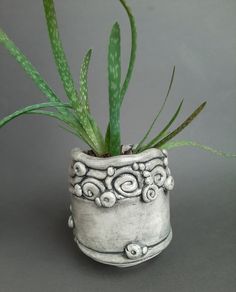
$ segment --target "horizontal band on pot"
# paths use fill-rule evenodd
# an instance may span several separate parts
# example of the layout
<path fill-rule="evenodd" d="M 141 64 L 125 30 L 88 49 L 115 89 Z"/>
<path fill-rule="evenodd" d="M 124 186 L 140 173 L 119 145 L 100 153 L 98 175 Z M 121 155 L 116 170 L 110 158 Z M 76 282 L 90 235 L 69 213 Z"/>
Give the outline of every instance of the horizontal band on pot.
<path fill-rule="evenodd" d="M 124 252 L 124 250 L 116 252 L 112 251 L 98 251 L 85 245 L 79 241 L 77 237 L 75 235 L 75 242 L 80 245 L 86 248 L 87 249 L 100 254 L 123 254 Z M 170 229 L 168 233 L 163 239 L 152 245 L 147 245 L 146 247 L 151 249 L 156 247 L 161 244 L 166 240 L 168 239 L 168 237 L 172 236 L 172 229 Z M 125 245 L 124 248 L 125 250 Z"/>

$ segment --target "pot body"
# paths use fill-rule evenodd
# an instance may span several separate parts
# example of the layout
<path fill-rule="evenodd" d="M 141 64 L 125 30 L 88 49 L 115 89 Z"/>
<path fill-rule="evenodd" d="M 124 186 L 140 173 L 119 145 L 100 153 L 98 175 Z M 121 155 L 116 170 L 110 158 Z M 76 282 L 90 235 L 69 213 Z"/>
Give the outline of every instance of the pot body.
<path fill-rule="evenodd" d="M 165 249 L 172 239 L 172 232 L 170 222 L 169 191 L 173 189 L 174 183 L 168 166 L 167 152 L 156 149 L 150 149 L 138 154 L 127 155 L 105 158 L 92 157 L 84 153 L 79 149 L 73 149 L 72 154 L 72 164 L 70 168 L 71 215 L 67 224 L 73 229 L 75 241 L 84 254 L 102 263 L 122 267 L 126 267 L 138 264 L 155 256 Z"/>

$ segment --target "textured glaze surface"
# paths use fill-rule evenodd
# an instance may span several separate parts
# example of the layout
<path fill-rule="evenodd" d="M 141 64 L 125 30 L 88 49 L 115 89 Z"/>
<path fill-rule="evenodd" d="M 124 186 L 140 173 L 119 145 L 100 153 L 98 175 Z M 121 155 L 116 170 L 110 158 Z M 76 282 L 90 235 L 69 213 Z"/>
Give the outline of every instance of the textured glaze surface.
<path fill-rule="evenodd" d="M 155 149 L 151 149 L 135 155 L 126 155 L 108 158 L 98 158 L 90 156 L 75 148 L 72 152 L 72 162 L 70 170 L 71 214 L 68 224 L 73 230 L 76 242 L 83 252 L 97 261 L 122 267 L 134 265 L 150 259 L 161 252 L 169 243 L 172 237 L 170 222 L 169 197 L 169 192 L 175 185 L 168 166 L 167 152 Z"/>

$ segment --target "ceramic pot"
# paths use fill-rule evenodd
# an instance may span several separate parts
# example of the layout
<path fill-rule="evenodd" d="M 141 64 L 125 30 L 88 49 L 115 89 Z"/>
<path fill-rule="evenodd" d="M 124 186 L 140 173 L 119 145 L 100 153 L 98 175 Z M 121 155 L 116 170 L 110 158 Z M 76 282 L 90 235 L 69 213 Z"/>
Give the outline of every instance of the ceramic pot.
<path fill-rule="evenodd" d="M 172 238 L 172 232 L 170 223 L 169 192 L 174 186 L 174 181 L 169 170 L 166 150 L 150 149 L 138 154 L 124 155 L 106 158 L 98 158 L 86 154 L 79 149 L 73 149 L 72 154 L 72 162 L 70 170 L 71 214 L 68 224 L 73 230 L 75 241 L 83 253 L 95 260 L 102 263 L 122 267 L 132 266 L 148 260 L 157 255 L 168 246 Z"/>

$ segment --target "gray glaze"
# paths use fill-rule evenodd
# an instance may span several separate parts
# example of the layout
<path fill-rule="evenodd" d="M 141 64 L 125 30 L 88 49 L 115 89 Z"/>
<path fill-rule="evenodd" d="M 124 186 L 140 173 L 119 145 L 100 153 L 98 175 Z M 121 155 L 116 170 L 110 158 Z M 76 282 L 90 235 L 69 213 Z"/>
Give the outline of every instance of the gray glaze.
<path fill-rule="evenodd" d="M 72 163 L 70 169 L 71 215 L 68 221 L 68 226 L 73 229 L 75 241 L 84 253 L 95 260 L 103 263 L 122 267 L 126 267 L 138 264 L 155 256 L 165 249 L 172 239 L 172 232 L 170 223 L 169 192 L 174 186 L 174 181 L 169 169 L 167 151 L 157 149 L 150 149 L 138 154 L 115 156 L 117 157 L 101 158 L 93 157 L 86 154 L 79 149 L 73 149 L 72 154 Z"/>

